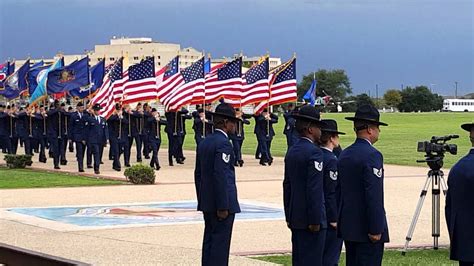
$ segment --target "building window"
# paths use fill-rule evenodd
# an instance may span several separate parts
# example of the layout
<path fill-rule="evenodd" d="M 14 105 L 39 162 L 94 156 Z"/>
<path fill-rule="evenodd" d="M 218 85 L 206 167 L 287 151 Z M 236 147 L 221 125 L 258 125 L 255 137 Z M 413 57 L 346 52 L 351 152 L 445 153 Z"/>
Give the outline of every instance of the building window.
<path fill-rule="evenodd" d="M 161 59 L 161 56 L 157 56 L 157 59 Z"/>
<path fill-rule="evenodd" d="M 158 62 L 157 65 L 160 66 L 161 64 L 161 62 Z"/>
<path fill-rule="evenodd" d="M 136 56 L 132 59 L 137 60 L 139 60 L 139 58 L 140 57 Z"/>
<path fill-rule="evenodd" d="M 115 58 L 114 57 L 110 57 L 109 60 L 111 61 L 115 61 Z"/>

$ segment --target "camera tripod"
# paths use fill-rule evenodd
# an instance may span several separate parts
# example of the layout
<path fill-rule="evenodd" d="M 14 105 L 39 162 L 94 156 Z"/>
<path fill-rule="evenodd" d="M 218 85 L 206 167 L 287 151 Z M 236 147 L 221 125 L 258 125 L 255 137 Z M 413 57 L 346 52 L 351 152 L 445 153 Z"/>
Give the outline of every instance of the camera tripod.
<path fill-rule="evenodd" d="M 420 195 L 413 218 L 408 231 L 402 255 L 405 255 L 407 251 L 409 243 L 412 239 L 416 224 L 420 214 L 430 183 L 432 187 L 432 227 L 433 245 L 433 249 L 438 250 L 438 239 L 440 236 L 440 189 L 446 197 L 447 185 L 444 178 L 444 174 L 442 170 L 440 170 L 443 164 L 442 158 L 436 158 L 427 160 L 417 161 L 418 162 L 427 162 L 430 167 L 425 183 Z"/>

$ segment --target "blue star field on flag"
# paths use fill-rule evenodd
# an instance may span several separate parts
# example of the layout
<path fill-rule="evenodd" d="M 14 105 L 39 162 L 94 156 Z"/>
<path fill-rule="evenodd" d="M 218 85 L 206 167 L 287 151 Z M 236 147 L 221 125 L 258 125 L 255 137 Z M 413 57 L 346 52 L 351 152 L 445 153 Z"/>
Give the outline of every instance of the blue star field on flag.
<path fill-rule="evenodd" d="M 240 57 L 228 63 L 224 66 L 222 68 L 218 69 L 218 80 L 224 80 L 241 77 L 241 72 L 242 60 Z"/>
<path fill-rule="evenodd" d="M 129 69 L 129 80 L 131 81 L 154 77 L 155 75 L 154 61 L 154 57 L 149 57 L 138 64 L 130 66 Z"/>

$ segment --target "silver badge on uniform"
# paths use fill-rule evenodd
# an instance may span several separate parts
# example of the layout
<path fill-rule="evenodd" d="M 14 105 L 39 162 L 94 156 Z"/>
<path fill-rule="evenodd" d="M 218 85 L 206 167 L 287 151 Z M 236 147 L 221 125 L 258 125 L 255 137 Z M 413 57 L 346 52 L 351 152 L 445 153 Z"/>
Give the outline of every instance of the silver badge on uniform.
<path fill-rule="evenodd" d="M 314 161 L 315 169 L 319 171 L 322 171 L 323 166 L 323 162 L 320 162 Z"/>
<path fill-rule="evenodd" d="M 338 172 L 336 171 L 329 171 L 329 176 L 332 180 L 336 181 L 338 176 Z"/>
<path fill-rule="evenodd" d="M 373 171 L 374 175 L 375 175 L 379 178 L 381 178 L 383 174 L 383 168 L 377 169 L 378 168 L 373 168 Z"/>
<path fill-rule="evenodd" d="M 226 155 L 228 154 L 222 153 L 222 158 L 225 163 L 228 163 L 230 160 L 230 154 Z"/>

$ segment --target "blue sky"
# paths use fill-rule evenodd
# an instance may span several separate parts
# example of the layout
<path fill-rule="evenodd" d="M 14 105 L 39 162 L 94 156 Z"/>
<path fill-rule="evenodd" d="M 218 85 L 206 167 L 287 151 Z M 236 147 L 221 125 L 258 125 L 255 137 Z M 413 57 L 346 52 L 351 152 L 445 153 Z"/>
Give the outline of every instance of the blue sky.
<path fill-rule="evenodd" d="M 0 61 L 9 58 L 43 57 L 48 58 L 60 51 L 67 53 L 81 53 L 86 49 L 93 49 L 94 44 L 106 44 L 112 36 L 151 37 L 155 40 L 178 43 L 211 53 L 213 57 L 230 56 L 241 51 L 248 55 L 260 55 L 268 52 L 285 60 L 296 53 L 298 58 L 297 74 L 299 79 L 305 74 L 320 68 L 334 69 L 339 68 L 345 69 L 351 80 L 354 93 L 369 92 L 375 97 L 375 85 L 379 85 L 379 97 L 387 89 L 410 85 L 429 85 L 436 93 L 454 95 L 454 82 L 458 81 L 458 95 L 474 92 L 474 0 L 287 0 L 171 0 L 167 1 L 153 0 L 0 0 Z"/>

